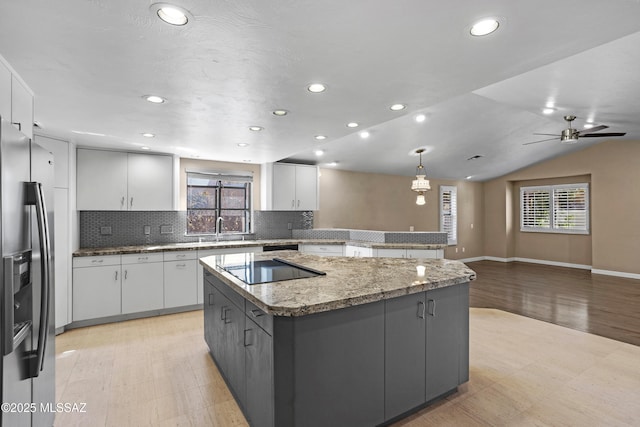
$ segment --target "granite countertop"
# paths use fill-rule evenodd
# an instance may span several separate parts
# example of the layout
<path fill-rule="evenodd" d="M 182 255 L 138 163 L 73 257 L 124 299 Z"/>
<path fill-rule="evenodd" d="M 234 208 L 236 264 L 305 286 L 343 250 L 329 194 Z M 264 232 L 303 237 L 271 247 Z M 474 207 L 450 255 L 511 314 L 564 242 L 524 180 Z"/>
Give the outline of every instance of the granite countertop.
<path fill-rule="evenodd" d="M 440 259 L 366 258 L 328 257 L 304 254 L 293 251 L 276 251 L 265 253 L 220 255 L 201 258 L 200 262 L 206 269 L 225 283 L 242 296 L 266 312 L 276 316 L 299 316 L 338 309 L 392 298 L 438 288 L 465 283 L 476 278 L 475 272 L 459 261 Z M 252 285 L 248 285 L 222 269 L 220 265 L 225 266 L 242 264 L 249 260 L 261 260 L 270 259 L 278 257 L 301 265 L 325 272 L 325 276 Z M 425 267 L 425 275 L 419 276 L 416 269 L 419 265 Z"/>
<path fill-rule="evenodd" d="M 368 242 L 328 239 L 275 239 L 271 240 L 236 240 L 213 242 L 205 242 L 175 243 L 155 245 L 142 245 L 98 248 L 84 248 L 77 250 L 73 253 L 73 257 L 117 255 L 174 251 L 181 251 L 237 248 L 276 245 L 300 244 L 339 245 L 347 244 L 361 247 L 380 248 L 430 249 L 441 249 L 446 247 L 446 244 L 393 243 L 374 243 Z"/>

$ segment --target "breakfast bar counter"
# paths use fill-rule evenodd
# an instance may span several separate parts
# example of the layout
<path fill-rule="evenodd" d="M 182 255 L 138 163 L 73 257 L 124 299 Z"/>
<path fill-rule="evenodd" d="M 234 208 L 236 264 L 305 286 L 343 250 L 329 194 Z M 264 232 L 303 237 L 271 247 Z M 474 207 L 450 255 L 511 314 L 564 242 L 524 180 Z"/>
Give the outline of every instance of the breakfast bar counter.
<path fill-rule="evenodd" d="M 370 426 L 383 425 L 405 416 L 455 391 L 459 385 L 469 380 L 468 295 L 469 283 L 476 275 L 461 262 L 441 259 L 335 258 L 301 254 L 293 250 L 266 253 L 218 255 L 200 259 L 204 269 L 204 334 L 212 356 L 251 426 Z M 284 277 L 261 266 L 275 258 L 324 274 L 300 279 L 278 280 Z M 237 274 L 245 266 L 251 273 Z"/>

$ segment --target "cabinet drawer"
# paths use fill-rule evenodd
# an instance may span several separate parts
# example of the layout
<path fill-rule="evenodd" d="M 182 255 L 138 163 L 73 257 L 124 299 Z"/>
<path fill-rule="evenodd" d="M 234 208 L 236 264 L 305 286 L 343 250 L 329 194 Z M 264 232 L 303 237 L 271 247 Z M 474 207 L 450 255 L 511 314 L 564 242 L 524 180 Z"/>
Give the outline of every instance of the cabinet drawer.
<path fill-rule="evenodd" d="M 104 266 L 119 265 L 121 262 L 121 255 L 110 255 L 106 256 L 77 257 L 73 258 L 73 268 L 82 267 L 89 267 Z"/>
<path fill-rule="evenodd" d="M 248 300 L 245 300 L 245 314 L 252 320 L 257 324 L 271 336 L 273 332 L 273 317 L 259 308 L 254 304 Z"/>
<path fill-rule="evenodd" d="M 197 259 L 198 252 L 195 250 L 190 251 L 169 251 L 163 253 L 163 257 L 164 261 L 180 261 L 193 260 Z"/>
<path fill-rule="evenodd" d="M 300 246 L 301 252 L 311 254 L 317 255 L 336 256 L 344 256 L 344 250 L 342 244 L 330 245 L 323 245 L 305 244 Z"/>
<path fill-rule="evenodd" d="M 163 257 L 163 253 L 145 253 L 141 254 L 134 254 L 122 255 L 122 265 L 130 264 L 147 263 L 159 262 L 163 262 L 164 258 Z"/>

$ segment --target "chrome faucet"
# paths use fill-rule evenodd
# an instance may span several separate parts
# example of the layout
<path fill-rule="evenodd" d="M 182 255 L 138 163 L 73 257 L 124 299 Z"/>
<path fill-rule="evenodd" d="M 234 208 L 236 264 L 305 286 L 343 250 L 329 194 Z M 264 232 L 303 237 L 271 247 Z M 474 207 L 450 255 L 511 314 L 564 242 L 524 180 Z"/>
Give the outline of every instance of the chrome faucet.
<path fill-rule="evenodd" d="M 222 223 L 224 219 L 223 217 L 219 216 L 216 221 L 216 241 L 219 241 L 219 235 L 222 228 Z"/>

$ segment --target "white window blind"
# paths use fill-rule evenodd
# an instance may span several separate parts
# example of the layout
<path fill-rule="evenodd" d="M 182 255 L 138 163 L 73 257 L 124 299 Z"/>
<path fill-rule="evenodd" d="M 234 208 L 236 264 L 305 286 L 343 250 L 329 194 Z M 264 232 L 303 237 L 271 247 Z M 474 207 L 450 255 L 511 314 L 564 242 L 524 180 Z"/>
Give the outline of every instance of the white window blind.
<path fill-rule="evenodd" d="M 457 244 L 457 187 L 453 186 L 440 186 L 440 232 L 446 232 L 448 237 L 448 244 L 453 245 Z"/>
<path fill-rule="evenodd" d="M 521 231 L 589 234 L 589 187 L 587 183 L 573 184 L 533 187 L 521 187 L 520 191 L 521 221 Z"/>

